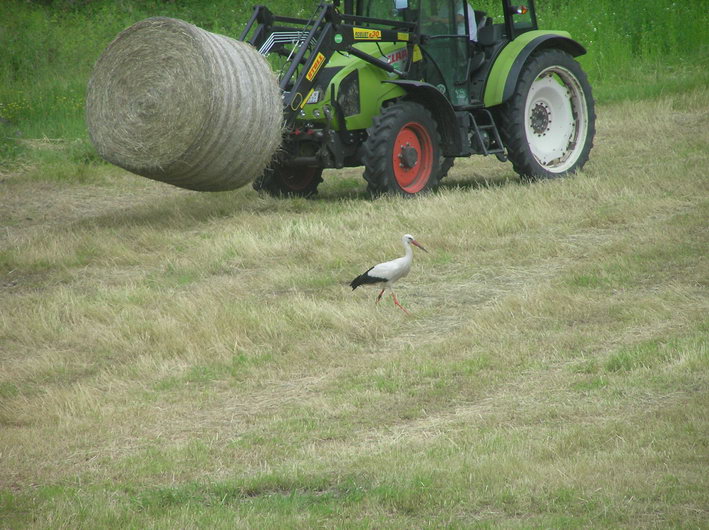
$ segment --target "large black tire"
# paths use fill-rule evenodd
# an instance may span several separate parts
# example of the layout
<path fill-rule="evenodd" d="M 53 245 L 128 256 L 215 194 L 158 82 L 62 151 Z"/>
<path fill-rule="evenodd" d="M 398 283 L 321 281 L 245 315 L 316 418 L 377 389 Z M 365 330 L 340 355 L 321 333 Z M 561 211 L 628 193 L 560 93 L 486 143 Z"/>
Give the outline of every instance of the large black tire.
<path fill-rule="evenodd" d="M 253 185 L 254 189 L 258 191 L 264 191 L 273 196 L 278 197 L 313 197 L 317 192 L 318 185 L 323 181 L 322 176 L 322 168 L 310 167 L 299 167 L 278 167 L 266 170 L 261 176 L 254 180 Z"/>
<path fill-rule="evenodd" d="M 515 171 L 524 178 L 532 180 L 562 177 L 581 169 L 588 159 L 595 133 L 595 108 L 590 85 L 585 74 L 578 63 L 566 52 L 556 49 L 544 49 L 532 55 L 520 73 L 515 91 L 510 100 L 500 107 L 497 115 L 500 132 Z"/>
<path fill-rule="evenodd" d="M 364 145 L 363 163 L 365 167 L 364 177 L 367 182 L 370 195 L 377 196 L 386 193 L 408 196 L 433 189 L 437 186 L 440 173 L 440 141 L 436 123 L 429 111 L 418 103 L 404 101 L 393 104 L 383 109 L 380 115 L 376 116 L 371 127 L 367 130 L 368 137 Z"/>
<path fill-rule="evenodd" d="M 438 180 L 438 184 L 445 177 L 448 175 L 449 170 L 453 167 L 455 159 L 454 157 L 442 157 L 439 163 Z"/>

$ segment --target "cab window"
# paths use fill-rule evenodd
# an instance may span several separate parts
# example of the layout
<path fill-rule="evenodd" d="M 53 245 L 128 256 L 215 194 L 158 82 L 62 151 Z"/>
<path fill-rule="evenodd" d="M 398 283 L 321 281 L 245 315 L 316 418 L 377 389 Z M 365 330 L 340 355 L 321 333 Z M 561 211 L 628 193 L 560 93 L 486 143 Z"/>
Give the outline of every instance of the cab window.
<path fill-rule="evenodd" d="M 388 20 L 404 20 L 404 10 L 396 9 L 395 0 L 367 0 L 365 3 L 365 8 L 362 14 L 366 17 L 383 19 Z M 409 9 L 413 8 L 413 2 L 409 0 Z"/>

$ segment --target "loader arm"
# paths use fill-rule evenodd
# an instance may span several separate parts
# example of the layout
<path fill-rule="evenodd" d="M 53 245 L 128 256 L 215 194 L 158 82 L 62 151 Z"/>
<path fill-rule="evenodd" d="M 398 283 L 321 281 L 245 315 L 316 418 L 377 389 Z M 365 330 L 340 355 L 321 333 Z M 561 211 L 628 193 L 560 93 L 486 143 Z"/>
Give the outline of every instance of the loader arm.
<path fill-rule="evenodd" d="M 319 75 L 334 53 L 345 53 L 350 54 L 388 72 L 396 74 L 400 78 L 407 78 L 413 62 L 409 59 L 402 70 L 398 69 L 386 62 L 355 47 L 357 43 L 372 42 L 403 42 L 407 45 L 409 58 L 413 56 L 413 46 L 420 42 L 417 26 L 414 22 L 395 21 L 341 14 L 334 5 L 322 3 L 310 20 L 275 15 L 265 6 L 257 5 L 239 39 L 250 43 L 264 55 L 278 53 L 287 57 L 287 65 L 278 78 L 282 92 L 285 123 L 287 127 L 292 126 L 300 111 L 308 101 Z M 293 45 L 290 50 L 284 44 Z"/>

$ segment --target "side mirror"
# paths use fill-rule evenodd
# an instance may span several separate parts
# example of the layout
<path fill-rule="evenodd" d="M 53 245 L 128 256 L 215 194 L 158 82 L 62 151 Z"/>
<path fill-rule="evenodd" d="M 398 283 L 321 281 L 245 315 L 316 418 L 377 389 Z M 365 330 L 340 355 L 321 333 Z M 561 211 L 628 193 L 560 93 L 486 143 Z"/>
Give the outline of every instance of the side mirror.
<path fill-rule="evenodd" d="M 398 10 L 404 9 L 408 8 L 408 0 L 395 0 L 395 8 Z"/>

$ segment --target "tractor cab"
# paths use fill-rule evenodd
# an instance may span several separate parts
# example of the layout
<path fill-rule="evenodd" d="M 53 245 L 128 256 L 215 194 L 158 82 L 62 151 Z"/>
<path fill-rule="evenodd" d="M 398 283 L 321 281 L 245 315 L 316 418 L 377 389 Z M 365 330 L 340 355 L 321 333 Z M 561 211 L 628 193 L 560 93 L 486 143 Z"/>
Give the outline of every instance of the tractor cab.
<path fill-rule="evenodd" d="M 423 57 L 423 70 L 420 77 L 437 88 L 455 106 L 480 105 L 482 84 L 479 80 L 476 86 L 473 74 L 490 61 L 504 45 L 522 33 L 537 29 L 536 13 L 533 0 L 528 0 L 526 5 L 512 5 L 510 0 L 501 0 L 499 12 L 489 14 L 478 10 L 466 0 L 344 0 L 344 13 L 367 18 L 414 24 L 421 43 L 420 47 Z M 494 23 L 493 16 L 501 21 Z"/>

